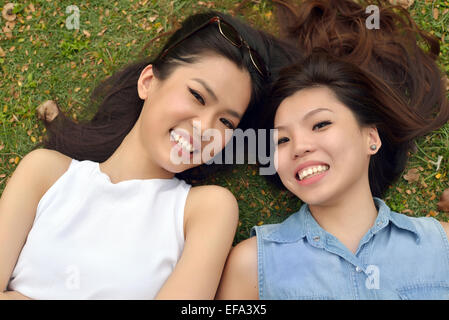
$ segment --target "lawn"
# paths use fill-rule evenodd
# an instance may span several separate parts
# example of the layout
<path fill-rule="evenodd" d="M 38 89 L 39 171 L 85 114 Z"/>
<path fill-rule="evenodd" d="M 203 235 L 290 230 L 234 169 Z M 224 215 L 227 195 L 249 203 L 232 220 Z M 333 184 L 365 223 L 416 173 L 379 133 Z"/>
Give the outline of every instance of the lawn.
<path fill-rule="evenodd" d="M 23 1 L 15 7 L 16 18 L 14 28 L 8 32 L 5 19 L 0 19 L 0 194 L 21 159 L 43 139 L 45 130 L 34 114 L 38 105 L 48 99 L 56 100 L 62 109 L 75 120 L 89 119 L 93 112 L 87 108 L 89 96 L 96 84 L 122 66 L 138 58 L 146 43 L 157 36 L 177 26 L 182 19 L 192 13 L 209 9 L 230 12 L 244 18 L 256 27 L 275 33 L 273 6 L 269 0 L 238 1 L 223 0 L 209 1 L 192 1 L 120 0 L 114 2 L 103 0 L 76 2 L 79 12 L 79 29 L 67 29 L 66 20 L 73 12 L 65 12 L 69 6 L 74 5 L 74 1 L 61 1 L 41 0 L 37 1 Z M 390 188 L 385 200 L 394 210 L 412 216 L 432 216 L 441 221 L 449 221 L 449 214 L 437 211 L 437 203 L 443 190 L 449 187 L 449 123 L 443 128 L 420 140 L 401 179 Z M 252 164 L 234 166 L 209 178 L 205 183 L 221 185 L 231 190 L 238 200 L 240 209 L 240 221 L 235 243 L 247 238 L 252 225 L 279 222 L 300 208 L 301 202 L 289 193 L 278 189 L 258 175 L 258 168 Z M 409 9 L 418 24 L 441 39 L 442 51 L 440 64 L 443 71 L 449 75 L 449 1 L 427 1 L 418 1 Z M 148 54 L 160 48 L 165 38 L 161 38 L 148 50 Z M 5 4 L 0 3 L 0 11 Z"/>

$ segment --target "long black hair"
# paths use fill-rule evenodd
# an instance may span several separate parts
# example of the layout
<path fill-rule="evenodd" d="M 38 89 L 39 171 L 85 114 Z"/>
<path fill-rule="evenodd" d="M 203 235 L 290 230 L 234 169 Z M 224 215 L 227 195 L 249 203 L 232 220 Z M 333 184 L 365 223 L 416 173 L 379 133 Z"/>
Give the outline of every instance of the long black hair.
<path fill-rule="evenodd" d="M 259 55 L 265 62 L 267 69 L 275 76 L 280 69 L 298 57 L 298 52 L 296 48 L 276 39 L 269 34 L 256 30 L 237 19 L 226 14 L 213 11 L 192 15 L 186 19 L 181 26 L 168 40 L 160 52 L 154 57 L 147 57 L 126 66 L 103 81 L 93 90 L 89 107 L 97 110 L 92 120 L 76 123 L 60 112 L 56 119 L 50 122 L 43 120 L 47 130 L 47 134 L 42 146 L 46 148 L 56 150 L 72 158 L 79 160 L 89 160 L 97 162 L 102 162 L 108 159 L 118 147 L 137 121 L 143 106 L 144 101 L 138 96 L 137 81 L 142 71 L 147 65 L 152 64 L 155 76 L 162 81 L 170 76 L 177 66 L 183 63 L 193 63 L 199 59 L 202 54 L 211 53 L 225 57 L 234 63 L 240 68 L 247 70 L 251 76 L 252 90 L 250 103 L 246 112 L 239 124 L 239 128 L 245 129 L 253 126 L 258 115 L 258 106 L 266 97 L 266 86 L 271 80 L 271 76 L 263 77 L 257 72 L 246 49 L 240 49 L 233 45 L 220 34 L 216 24 L 212 23 L 186 38 L 163 55 L 164 50 L 184 37 L 213 17 L 218 16 L 235 28 L 240 35 Z M 177 174 L 177 177 L 185 179 L 202 179 L 217 169 L 217 166 L 208 166 L 207 171 L 203 164 L 200 169 L 196 168 Z"/>

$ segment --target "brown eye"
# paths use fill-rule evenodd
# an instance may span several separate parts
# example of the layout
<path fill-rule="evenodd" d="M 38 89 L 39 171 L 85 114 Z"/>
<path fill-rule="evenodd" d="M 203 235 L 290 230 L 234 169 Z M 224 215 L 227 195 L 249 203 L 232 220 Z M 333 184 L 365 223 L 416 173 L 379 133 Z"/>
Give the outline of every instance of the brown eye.
<path fill-rule="evenodd" d="M 188 88 L 190 93 L 195 97 L 195 99 L 203 105 L 205 105 L 205 101 L 201 95 L 196 91 L 190 88 Z"/>
<path fill-rule="evenodd" d="M 329 121 L 322 121 L 324 122 L 320 122 L 316 124 L 313 126 L 313 130 L 317 129 L 321 129 L 326 126 L 330 125 L 332 123 Z"/>
<path fill-rule="evenodd" d="M 231 122 L 225 118 L 220 118 L 220 121 L 224 124 L 229 128 L 233 130 L 235 129 L 234 125 L 231 123 L 233 122 Z"/>
<path fill-rule="evenodd" d="M 281 138 L 280 138 L 277 143 L 279 146 L 281 144 L 289 141 L 289 139 L 285 137 Z"/>

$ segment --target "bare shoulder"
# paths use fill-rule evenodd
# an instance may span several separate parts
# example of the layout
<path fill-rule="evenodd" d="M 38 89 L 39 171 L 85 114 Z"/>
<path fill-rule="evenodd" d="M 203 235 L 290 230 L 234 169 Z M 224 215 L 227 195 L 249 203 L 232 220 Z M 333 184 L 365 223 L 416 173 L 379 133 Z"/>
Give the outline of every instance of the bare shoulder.
<path fill-rule="evenodd" d="M 448 238 L 449 240 L 449 223 L 447 222 L 441 222 L 440 220 L 440 222 L 443 227 L 443 228 L 445 231 Z"/>
<path fill-rule="evenodd" d="M 194 215 L 208 215 L 209 217 L 213 217 L 221 219 L 226 218 L 233 220 L 238 220 L 238 203 L 231 191 L 223 187 L 214 185 L 206 185 L 202 186 L 192 187 L 187 198 L 185 212 L 188 218 Z"/>
<path fill-rule="evenodd" d="M 54 150 L 44 149 L 36 149 L 27 154 L 21 161 L 22 166 L 28 168 L 38 168 L 42 169 L 46 172 L 53 172 L 57 175 L 62 172 L 65 172 L 68 168 L 72 160 L 73 159 L 59 152 Z"/>
<path fill-rule="evenodd" d="M 236 204 L 237 202 L 232 192 L 225 188 L 220 186 L 214 185 L 206 185 L 200 186 L 192 187 L 189 195 L 190 200 L 197 201 L 199 200 L 204 201 L 210 199 L 213 203 L 218 199 L 224 199 L 223 203 L 226 202 L 230 202 L 230 204 Z"/>
<path fill-rule="evenodd" d="M 243 275 L 247 275 L 252 273 L 257 270 L 257 237 L 252 237 L 237 244 L 231 251 L 229 260 L 232 265 L 229 266 L 231 267 Z"/>
<path fill-rule="evenodd" d="M 257 245 L 257 241 L 256 237 L 252 237 L 239 243 L 232 249 L 228 257 L 223 275 L 217 295 L 217 299 L 258 299 L 258 276 Z"/>
<path fill-rule="evenodd" d="M 46 149 L 36 149 L 27 154 L 21 161 L 16 171 L 18 171 L 21 176 L 26 177 L 36 177 L 35 181 L 38 181 L 43 189 L 47 190 L 60 176 L 66 172 L 72 160 L 71 158 L 57 151 Z"/>

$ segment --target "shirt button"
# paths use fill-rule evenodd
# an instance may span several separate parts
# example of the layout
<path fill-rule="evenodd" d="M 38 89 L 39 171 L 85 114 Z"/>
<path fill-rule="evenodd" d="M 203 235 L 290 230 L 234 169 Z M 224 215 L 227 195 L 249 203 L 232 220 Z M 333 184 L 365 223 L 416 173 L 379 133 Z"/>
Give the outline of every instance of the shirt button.
<path fill-rule="evenodd" d="M 356 268 L 356 272 L 361 272 L 362 270 L 358 265 Z"/>
<path fill-rule="evenodd" d="M 313 239 L 315 241 L 319 241 L 320 239 L 320 237 L 318 236 L 314 236 Z"/>
<path fill-rule="evenodd" d="M 381 220 L 377 222 L 377 225 L 380 226 L 383 224 L 383 221 Z"/>

